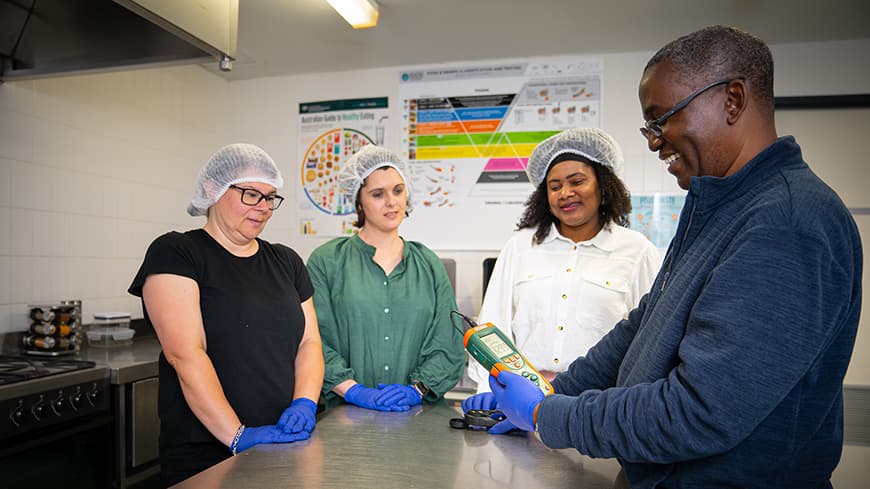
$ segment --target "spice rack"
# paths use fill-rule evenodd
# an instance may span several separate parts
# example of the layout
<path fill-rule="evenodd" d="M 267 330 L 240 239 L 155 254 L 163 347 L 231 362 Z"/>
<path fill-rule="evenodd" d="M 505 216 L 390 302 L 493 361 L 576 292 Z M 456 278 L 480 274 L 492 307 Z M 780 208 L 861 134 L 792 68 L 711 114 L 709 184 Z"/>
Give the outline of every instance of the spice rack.
<path fill-rule="evenodd" d="M 31 322 L 28 332 L 22 336 L 22 349 L 27 354 L 47 356 L 56 356 L 77 353 L 80 349 L 82 340 L 81 311 L 81 300 L 71 300 L 56 303 L 28 305 L 28 317 Z"/>

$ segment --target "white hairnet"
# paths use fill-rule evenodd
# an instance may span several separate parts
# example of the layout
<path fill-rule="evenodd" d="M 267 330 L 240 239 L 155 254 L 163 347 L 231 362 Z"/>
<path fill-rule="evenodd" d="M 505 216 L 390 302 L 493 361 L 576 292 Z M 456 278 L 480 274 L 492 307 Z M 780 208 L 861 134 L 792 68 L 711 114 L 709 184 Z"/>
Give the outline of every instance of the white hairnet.
<path fill-rule="evenodd" d="M 193 196 L 186 212 L 192 216 L 206 215 L 208 208 L 215 204 L 231 185 L 246 182 L 256 182 L 268 184 L 279 189 L 283 184 L 283 180 L 279 170 L 270 156 L 262 149 L 254 145 L 242 143 L 237 143 L 223 147 L 213 154 L 200 171 Z"/>
<path fill-rule="evenodd" d="M 563 131 L 548 138 L 537 145 L 529 159 L 526 171 L 530 181 L 537 187 L 545 179 L 550 166 L 557 157 L 566 154 L 574 154 L 579 155 L 588 160 L 602 165 L 609 168 L 618 178 L 622 178 L 624 162 L 621 150 L 616 141 L 603 130 L 596 128 L 574 128 Z"/>
<path fill-rule="evenodd" d="M 406 191 L 408 195 L 408 211 L 411 211 L 411 184 L 407 177 L 408 173 L 408 166 L 395 152 L 376 145 L 367 145 L 354 154 L 344 163 L 337 176 L 340 189 L 355 202 L 357 195 L 364 181 L 374 170 L 384 167 L 392 167 L 398 172 L 405 183 Z"/>

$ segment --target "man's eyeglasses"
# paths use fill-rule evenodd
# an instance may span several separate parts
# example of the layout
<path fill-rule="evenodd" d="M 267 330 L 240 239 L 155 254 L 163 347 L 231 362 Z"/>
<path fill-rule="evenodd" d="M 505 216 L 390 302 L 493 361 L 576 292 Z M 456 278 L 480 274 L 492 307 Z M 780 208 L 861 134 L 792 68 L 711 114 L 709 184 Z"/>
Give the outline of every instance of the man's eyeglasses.
<path fill-rule="evenodd" d="M 662 125 L 669 118 L 687 106 L 697 97 L 711 88 L 729 83 L 734 79 L 725 79 L 717 81 L 705 86 L 694 92 L 678 103 L 659 118 L 651 121 L 645 121 L 643 126 L 640 128 L 640 132 L 644 138 L 649 139 L 652 137 L 658 138 L 662 137 L 663 132 Z"/>
<path fill-rule="evenodd" d="M 284 199 L 284 198 L 278 195 L 268 195 L 251 188 L 245 188 L 234 185 L 230 185 L 229 187 L 240 191 L 241 195 L 241 202 L 248 206 L 256 206 L 263 200 L 265 200 L 270 210 L 275 210 L 280 206 Z"/>

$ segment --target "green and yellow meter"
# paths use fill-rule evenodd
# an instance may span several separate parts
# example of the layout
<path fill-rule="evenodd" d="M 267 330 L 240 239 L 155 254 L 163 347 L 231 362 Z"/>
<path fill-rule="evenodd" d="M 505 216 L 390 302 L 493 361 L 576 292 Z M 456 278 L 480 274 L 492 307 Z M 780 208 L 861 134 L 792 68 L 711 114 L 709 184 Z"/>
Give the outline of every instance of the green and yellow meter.
<path fill-rule="evenodd" d="M 538 386 L 545 395 L 551 395 L 554 391 L 552 385 L 537 371 L 504 333 L 491 322 L 471 327 L 464 332 L 464 346 L 471 356 L 487 369 L 493 377 L 497 377 L 500 371 L 506 370 L 526 378 Z"/>

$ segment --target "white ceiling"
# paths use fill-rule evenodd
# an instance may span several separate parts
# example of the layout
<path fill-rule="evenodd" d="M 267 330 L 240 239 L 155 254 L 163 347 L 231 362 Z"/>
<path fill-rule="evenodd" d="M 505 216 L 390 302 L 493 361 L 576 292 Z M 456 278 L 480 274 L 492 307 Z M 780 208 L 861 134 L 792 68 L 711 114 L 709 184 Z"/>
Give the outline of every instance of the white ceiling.
<path fill-rule="evenodd" d="M 653 0 L 380 0 L 380 23 L 375 29 L 354 30 L 323 0 L 239 0 L 238 59 L 230 72 L 219 72 L 215 62 L 205 67 L 229 80 L 395 66 L 520 57 L 643 51 L 652 51 L 675 37 L 709 24 L 727 24 L 740 27 L 774 44 L 813 41 L 870 38 L 870 1 L 859 0 Z"/>

